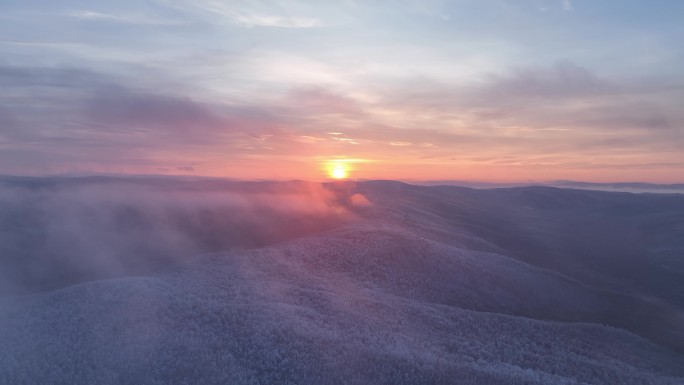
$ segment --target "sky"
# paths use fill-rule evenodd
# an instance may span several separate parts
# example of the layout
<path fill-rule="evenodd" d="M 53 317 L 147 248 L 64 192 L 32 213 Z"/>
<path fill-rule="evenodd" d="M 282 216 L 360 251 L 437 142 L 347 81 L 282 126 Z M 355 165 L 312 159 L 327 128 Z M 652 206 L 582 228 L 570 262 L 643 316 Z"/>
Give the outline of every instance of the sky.
<path fill-rule="evenodd" d="M 673 0 L 420 0 L 335 1 L 103 0 L 0 0 L 0 174 L 26 175 L 83 174 L 174 174 L 252 179 L 326 179 L 331 170 L 344 168 L 349 177 L 363 179 L 518 181 L 578 180 L 599 182 L 636 181 L 667 183 L 684 182 L 684 99 L 684 2 Z"/>

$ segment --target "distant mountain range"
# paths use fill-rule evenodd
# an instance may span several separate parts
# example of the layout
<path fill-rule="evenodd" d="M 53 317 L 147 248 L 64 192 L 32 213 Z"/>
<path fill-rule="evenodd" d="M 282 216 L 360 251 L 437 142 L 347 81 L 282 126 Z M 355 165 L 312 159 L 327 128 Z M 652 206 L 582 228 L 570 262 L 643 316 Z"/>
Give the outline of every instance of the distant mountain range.
<path fill-rule="evenodd" d="M 659 184 L 636 182 L 608 183 L 595 183 L 571 181 L 560 180 L 551 183 L 553 185 L 561 187 L 594 189 L 634 190 L 647 191 L 684 191 L 684 183 L 676 184 Z"/>
<path fill-rule="evenodd" d="M 448 180 L 416 181 L 411 180 L 405 182 L 420 185 L 442 185 L 461 186 L 475 188 L 504 188 L 530 186 L 546 186 L 566 188 L 585 189 L 612 191 L 639 192 L 684 193 L 684 183 L 672 184 L 659 184 L 639 182 L 627 182 L 605 183 L 586 182 L 566 180 L 546 181 L 534 181 L 505 183 L 470 181 Z"/>

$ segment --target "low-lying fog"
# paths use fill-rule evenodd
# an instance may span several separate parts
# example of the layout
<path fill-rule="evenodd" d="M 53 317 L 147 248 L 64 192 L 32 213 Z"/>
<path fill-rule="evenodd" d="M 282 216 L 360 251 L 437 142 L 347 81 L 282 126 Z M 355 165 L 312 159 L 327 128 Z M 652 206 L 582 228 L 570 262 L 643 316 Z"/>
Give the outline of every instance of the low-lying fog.
<path fill-rule="evenodd" d="M 321 184 L 300 182 L 275 183 L 265 182 L 229 182 L 218 180 L 181 180 L 166 178 L 57 178 L 53 179 L 15 178 L 0 180 L 0 295 L 51 289 L 86 280 L 149 272 L 202 253 L 262 246 L 333 228 L 352 218 L 351 206 L 363 204 L 363 197 L 357 196 L 350 199 L 334 189 Z"/>

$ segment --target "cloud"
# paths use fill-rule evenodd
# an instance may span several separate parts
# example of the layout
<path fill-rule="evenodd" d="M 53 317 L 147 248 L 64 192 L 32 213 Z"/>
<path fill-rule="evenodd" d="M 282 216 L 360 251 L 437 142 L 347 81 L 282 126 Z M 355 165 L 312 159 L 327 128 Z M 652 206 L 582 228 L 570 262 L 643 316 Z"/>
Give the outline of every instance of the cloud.
<path fill-rule="evenodd" d="M 436 82 L 409 83 L 400 88 L 382 91 L 385 105 L 393 110 L 403 111 L 410 116 L 421 115 L 435 120 L 434 127 L 453 120 L 460 127 L 481 127 L 490 131 L 504 128 L 549 129 L 576 129 L 589 128 L 599 131 L 612 130 L 619 127 L 630 128 L 640 127 L 644 130 L 673 127 L 684 121 L 684 117 L 672 103 L 684 90 L 671 84 L 660 84 L 654 80 L 644 81 L 625 79 L 609 79 L 573 62 L 565 60 L 556 62 L 548 66 L 538 66 L 518 68 L 487 75 L 478 82 L 462 85 L 455 85 Z"/>
<path fill-rule="evenodd" d="M 637 132 L 654 136 L 645 141 L 672 140 L 671 136 L 663 131 L 677 128 L 684 124 L 684 116 L 671 101 L 684 95 L 683 90 L 671 85 L 660 85 L 656 82 L 624 79 L 612 80 L 597 75 L 586 68 L 568 61 L 562 61 L 545 68 L 535 67 L 524 69 L 517 69 L 506 75 L 492 76 L 487 84 L 472 94 L 476 97 L 465 102 L 476 111 L 475 116 L 484 121 L 504 126 L 517 126 L 530 128 L 582 131 L 586 134 L 624 135 Z"/>
<path fill-rule="evenodd" d="M 574 9 L 574 7 L 571 1 L 572 0 L 562 0 L 562 6 L 563 10 L 568 11 L 573 11 Z"/>
<path fill-rule="evenodd" d="M 261 3 L 237 2 L 228 2 L 224 3 L 212 1 L 200 0 L 195 1 L 178 4 L 182 8 L 191 7 L 198 8 L 205 12 L 219 17 L 224 20 L 228 20 L 232 24 L 247 28 L 262 27 L 277 28 L 300 29 L 305 29 L 322 27 L 323 23 L 319 18 L 297 15 L 292 12 L 287 12 L 287 14 L 275 14 L 271 12 L 275 9 L 294 11 L 298 7 L 292 7 L 292 4 L 269 1 Z"/>
<path fill-rule="evenodd" d="M 132 145 L 149 153 L 167 153 L 173 149 L 196 157 L 202 155 L 219 157 L 222 161 L 238 158 L 243 154 L 253 154 L 272 148 L 263 142 L 278 142 L 292 134 L 282 128 L 289 118 L 262 105 L 212 104 L 177 95 L 138 91 L 127 88 L 104 88 L 98 90 L 84 99 L 83 114 L 87 121 L 96 123 L 87 130 L 95 137 L 102 140 L 117 139 L 109 142 L 109 146 L 125 146 Z M 254 146 L 254 141 L 260 142 L 258 146 Z"/>
<path fill-rule="evenodd" d="M 7 122 L 3 135 L 13 152 L 3 154 L 4 170 L 35 170 L 37 165 L 61 164 L 60 172 L 72 166 L 82 170 L 154 172 L 159 166 L 174 172 L 177 158 L 211 176 L 227 171 L 230 164 L 251 164 L 262 172 L 275 162 L 298 171 L 325 153 L 397 161 L 429 159 L 436 164 L 453 157 L 455 147 L 465 158 L 485 152 L 497 152 L 502 156 L 524 152 L 530 156 L 561 152 L 587 154 L 605 150 L 605 156 L 630 148 L 643 152 L 668 151 L 682 144 L 678 131 L 684 118 L 672 105 L 683 90 L 672 84 L 606 77 L 575 62 L 561 61 L 550 64 L 515 68 L 488 74 L 467 84 L 424 80 L 389 85 L 369 84 L 362 93 L 341 86 L 285 87 L 264 95 L 250 94 L 241 102 L 230 96 L 218 99 L 189 88 L 177 89 L 152 80 L 110 75 L 77 68 L 0 66 L 0 98 L 11 113 L 0 114 L 1 121 Z M 31 141 L 20 146 L 19 132 Z"/>
<path fill-rule="evenodd" d="M 315 144 L 322 141 L 324 141 L 327 139 L 312 136 L 304 135 L 300 135 L 295 137 L 292 139 L 298 142 L 310 144 Z"/>
<path fill-rule="evenodd" d="M 646 101 L 624 101 L 620 103 L 610 103 L 583 107 L 575 120 L 576 122 L 589 127 L 600 127 L 611 130 L 621 130 L 639 128 L 646 129 L 651 133 L 655 135 L 661 135 L 663 131 L 676 127 L 678 120 L 681 124 L 683 117 Z"/>
<path fill-rule="evenodd" d="M 136 92 L 126 89 L 118 88 L 108 89 L 97 90 L 86 102 L 86 112 L 89 117 L 96 121 L 108 124 L 130 127 L 139 127 L 144 129 L 161 128 L 174 132 L 180 130 L 207 127 L 215 128 L 221 125 L 221 120 L 208 108 L 190 99 L 175 96 Z"/>
<path fill-rule="evenodd" d="M 360 144 L 354 139 L 345 137 L 333 137 L 332 139 L 339 142 L 351 144 L 356 145 Z"/>
<path fill-rule="evenodd" d="M 133 14 L 129 13 L 121 14 L 107 13 L 84 10 L 79 11 L 74 11 L 66 13 L 67 16 L 81 20 L 98 21 L 106 21 L 130 24 L 151 25 L 170 26 L 187 24 L 187 22 L 142 14 Z"/>
<path fill-rule="evenodd" d="M 304 114 L 308 113 L 317 115 L 324 114 L 362 114 L 361 107 L 358 102 L 344 95 L 322 87 L 302 87 L 290 91 L 288 99 L 292 102 L 294 108 L 301 109 Z"/>
<path fill-rule="evenodd" d="M 596 95 L 617 92 L 619 88 L 606 79 L 597 76 L 586 68 L 567 60 L 563 60 L 546 67 L 537 67 L 517 68 L 507 73 L 493 74 L 488 81 L 488 85 L 482 90 L 488 97 L 503 94 L 519 97 L 552 98 L 561 98 Z"/>
<path fill-rule="evenodd" d="M 203 132 L 220 129 L 256 136 L 275 131 L 279 120 L 276 114 L 278 109 L 255 105 L 227 104 L 212 104 L 176 94 L 167 89 L 164 93 L 152 90 L 153 84 L 147 85 L 134 78 L 109 75 L 81 68 L 63 67 L 30 67 L 0 66 L 0 100 L 17 100 L 16 96 L 18 92 L 31 98 L 31 104 L 22 103 L 17 106 L 17 110 L 30 109 L 33 105 L 54 113 L 67 108 L 71 114 L 76 112 L 83 115 L 78 118 L 94 120 L 97 126 L 141 127 L 149 129 L 163 129 L 171 131 L 193 128 Z M 50 118 L 46 116 L 26 116 L 32 119 Z"/>
<path fill-rule="evenodd" d="M 0 44 L 8 45 L 13 46 L 28 47 L 51 48 L 81 49 L 87 47 L 87 45 L 74 43 L 67 43 L 45 42 L 24 41 L 10 40 L 0 40 Z"/>
<path fill-rule="evenodd" d="M 13 114 L 11 110 L 0 105 L 0 145 L 5 140 L 15 138 L 22 133 L 20 131 L 20 126 L 15 114 Z"/>
<path fill-rule="evenodd" d="M 250 28 L 255 27 L 266 27 L 289 28 L 312 28 L 321 27 L 322 23 L 319 19 L 304 17 L 289 17 L 273 15 L 260 15 L 252 14 L 250 15 L 239 15 L 233 16 L 233 20 L 239 25 Z"/>
<path fill-rule="evenodd" d="M 89 88 L 101 86 L 112 83 L 112 78 L 86 69 L 73 67 L 49 67 L 27 66 L 23 67 L 7 65 L 0 65 L 0 85 L 7 87 L 27 87 L 38 86 L 51 87 L 74 88 Z"/>
<path fill-rule="evenodd" d="M 513 68 L 485 75 L 468 83 L 455 83 L 421 78 L 411 81 L 367 89 L 373 96 L 372 103 L 359 102 L 363 116 L 353 126 L 347 116 L 340 126 L 329 124 L 325 128 L 333 132 L 342 131 L 363 145 L 365 150 L 372 144 L 375 156 L 398 162 L 400 158 L 433 159 L 435 166 L 448 160 L 457 151 L 460 159 L 481 154 L 497 157 L 511 156 L 529 158 L 552 155 L 556 156 L 551 163 L 543 163 L 543 167 L 563 169 L 562 164 L 638 162 L 663 164 L 674 158 L 680 160 L 677 148 L 683 146 L 684 114 L 676 103 L 684 94 L 684 88 L 660 80 L 606 76 L 573 62 L 565 60 L 545 65 Z M 419 143 L 432 143 L 440 146 L 422 148 Z M 542 163 L 532 161 L 529 168 L 542 167 Z M 414 142 L 412 147 L 397 146 Z M 578 163 L 576 158 L 585 156 L 584 160 Z"/>
<path fill-rule="evenodd" d="M 273 147 L 269 145 L 250 146 L 251 141 L 274 137 L 272 143 L 293 135 L 282 128 L 291 118 L 277 106 L 197 100 L 183 95 L 192 94 L 187 90 L 172 90 L 168 87 L 155 87 L 155 80 L 147 78 L 142 81 L 130 76 L 114 76 L 79 68 L 61 67 L 28 67 L 0 66 L 0 142 L 6 147 L 0 155 L 3 172 L 20 173 L 40 173 L 61 172 L 76 167 L 80 170 L 97 170 L 113 172 L 136 168 L 143 172 L 165 166 L 179 157 L 184 157 L 185 162 L 195 162 L 206 171 L 205 163 L 227 162 L 248 155 L 252 156 Z M 296 147 L 288 150 L 296 153 Z"/>

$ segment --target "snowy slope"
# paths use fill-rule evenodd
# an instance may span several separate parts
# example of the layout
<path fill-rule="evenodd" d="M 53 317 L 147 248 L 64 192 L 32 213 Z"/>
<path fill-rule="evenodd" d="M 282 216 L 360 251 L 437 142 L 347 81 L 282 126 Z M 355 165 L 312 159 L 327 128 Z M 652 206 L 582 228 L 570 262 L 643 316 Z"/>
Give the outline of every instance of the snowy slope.
<path fill-rule="evenodd" d="M 118 270 L 115 278 L 101 279 L 100 271 L 92 280 L 20 296 L 10 295 L 0 301 L 0 384 L 121 384 L 198 384 L 370 384 L 680 384 L 684 382 L 684 355 L 677 352 L 684 319 L 678 303 L 642 292 L 620 293 L 600 271 L 591 283 L 579 275 L 526 260 L 499 238 L 443 208 L 459 204 L 461 215 L 469 207 L 490 215 L 490 200 L 472 197 L 475 190 L 455 191 L 371 182 L 360 185 L 327 187 L 325 225 L 283 236 L 273 236 L 256 245 L 228 244 L 230 250 L 164 260 L 152 270 Z M 322 215 L 299 209 L 287 213 L 294 223 L 313 222 Z M 485 215 L 478 225 L 492 228 Z M 350 198 L 362 193 L 367 201 Z M 315 190 L 297 191 L 307 196 Z M 653 204 L 647 196 L 642 204 Z"/>

